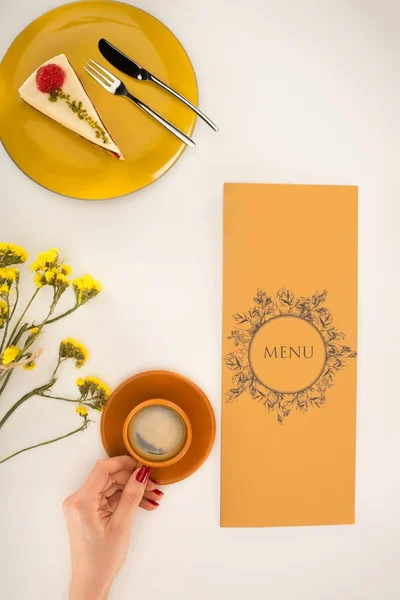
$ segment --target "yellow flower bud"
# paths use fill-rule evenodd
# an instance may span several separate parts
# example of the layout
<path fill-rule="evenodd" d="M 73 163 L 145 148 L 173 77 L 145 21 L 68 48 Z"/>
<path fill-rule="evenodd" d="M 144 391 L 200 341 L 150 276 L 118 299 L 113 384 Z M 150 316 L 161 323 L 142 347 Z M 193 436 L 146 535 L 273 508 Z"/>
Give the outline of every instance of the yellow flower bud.
<path fill-rule="evenodd" d="M 15 361 L 18 357 L 20 353 L 20 349 L 17 346 L 13 345 L 6 348 L 3 353 L 1 358 L 2 364 L 7 365 Z"/>
<path fill-rule="evenodd" d="M 23 365 L 23 369 L 30 371 L 36 367 L 36 363 L 35 361 L 31 361 Z"/>
<path fill-rule="evenodd" d="M 88 411 L 86 407 L 82 405 L 79 405 L 76 409 L 76 411 L 80 416 L 85 417 L 88 415 Z"/>

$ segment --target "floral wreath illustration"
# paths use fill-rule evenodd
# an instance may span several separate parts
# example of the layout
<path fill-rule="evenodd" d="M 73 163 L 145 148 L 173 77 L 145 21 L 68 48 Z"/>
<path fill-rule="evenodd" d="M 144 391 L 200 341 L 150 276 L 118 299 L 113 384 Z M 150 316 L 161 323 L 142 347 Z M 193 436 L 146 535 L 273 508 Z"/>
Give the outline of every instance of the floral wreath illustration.
<path fill-rule="evenodd" d="M 232 382 L 233 387 L 226 393 L 228 403 L 236 402 L 243 393 L 248 392 L 253 399 L 261 402 L 269 411 L 276 412 L 278 422 L 282 424 L 294 409 L 305 413 L 312 407 L 321 407 L 326 401 L 326 392 L 334 383 L 336 375 L 346 364 L 346 359 L 355 358 L 358 354 L 348 346 L 339 342 L 345 338 L 345 334 L 334 327 L 332 313 L 324 306 L 328 290 L 316 291 L 312 297 L 297 297 L 289 290 L 281 287 L 274 298 L 258 288 L 254 301 L 255 305 L 247 312 L 234 314 L 233 318 L 239 327 L 233 329 L 228 339 L 232 340 L 236 350 L 225 355 L 225 365 L 234 372 Z M 313 324 L 323 337 L 326 348 L 326 359 L 325 366 L 318 380 L 309 387 L 296 393 L 282 393 L 271 390 L 259 381 L 253 372 L 249 362 L 249 350 L 252 339 L 261 326 L 271 319 L 280 315 L 290 315 L 299 317 Z"/>

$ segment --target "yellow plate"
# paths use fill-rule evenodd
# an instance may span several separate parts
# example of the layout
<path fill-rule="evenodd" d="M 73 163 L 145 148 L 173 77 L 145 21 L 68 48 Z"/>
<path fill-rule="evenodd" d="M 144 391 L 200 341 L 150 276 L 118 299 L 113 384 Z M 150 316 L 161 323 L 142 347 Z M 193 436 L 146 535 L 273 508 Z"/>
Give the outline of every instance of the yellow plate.
<path fill-rule="evenodd" d="M 102 0 L 78 2 L 61 6 L 41 16 L 20 33 L 7 52 L 0 66 L 0 136 L 6 150 L 21 170 L 38 183 L 57 193 L 87 200 L 112 198 L 133 192 L 153 182 L 166 172 L 179 158 L 186 146 L 127 99 L 113 96 L 98 85 L 82 68 L 88 58 L 93 58 L 123 80 L 130 91 L 191 137 L 196 119 L 195 113 L 151 82 L 140 82 L 122 74 L 104 60 L 98 49 L 98 40 L 104 37 L 155 75 L 196 104 L 198 99 L 196 79 L 191 63 L 183 47 L 170 30 L 148 13 L 126 4 Z M 125 157 L 126 161 L 120 161 L 82 139 L 24 103 L 19 99 L 18 88 L 41 63 L 61 53 L 65 53 L 81 79 L 106 125 Z"/>

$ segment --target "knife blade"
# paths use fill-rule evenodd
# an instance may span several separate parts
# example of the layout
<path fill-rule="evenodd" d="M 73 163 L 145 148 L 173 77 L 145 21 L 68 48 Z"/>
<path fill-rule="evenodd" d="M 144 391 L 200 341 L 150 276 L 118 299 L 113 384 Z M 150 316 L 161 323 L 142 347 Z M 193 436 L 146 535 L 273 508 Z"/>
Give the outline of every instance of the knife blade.
<path fill-rule="evenodd" d="M 118 49 L 105 39 L 101 39 L 98 44 L 99 49 L 104 58 L 122 72 L 138 80 L 148 80 L 150 74 L 138 64 Z"/>
<path fill-rule="evenodd" d="M 98 42 L 99 50 L 104 58 L 117 69 L 129 76 L 140 81 L 149 81 L 157 85 L 170 93 L 190 108 L 208 124 L 214 131 L 218 131 L 218 127 L 196 106 L 183 96 L 153 75 L 109 42 L 103 38 Z"/>

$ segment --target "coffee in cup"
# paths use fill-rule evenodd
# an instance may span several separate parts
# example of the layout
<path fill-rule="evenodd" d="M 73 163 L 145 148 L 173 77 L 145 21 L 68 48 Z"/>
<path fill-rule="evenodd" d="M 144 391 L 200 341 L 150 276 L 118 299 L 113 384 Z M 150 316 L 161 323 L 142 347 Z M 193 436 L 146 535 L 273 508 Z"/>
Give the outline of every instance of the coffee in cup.
<path fill-rule="evenodd" d="M 185 454 L 191 442 L 192 432 L 190 423 L 185 413 L 175 404 L 169 401 L 161 399 L 153 399 L 142 403 L 135 407 L 128 416 L 124 425 L 124 442 L 129 452 L 140 462 L 147 465 L 160 467 L 172 465 Z"/>

